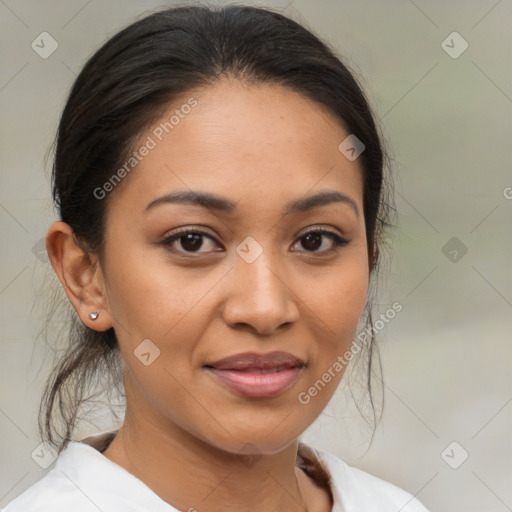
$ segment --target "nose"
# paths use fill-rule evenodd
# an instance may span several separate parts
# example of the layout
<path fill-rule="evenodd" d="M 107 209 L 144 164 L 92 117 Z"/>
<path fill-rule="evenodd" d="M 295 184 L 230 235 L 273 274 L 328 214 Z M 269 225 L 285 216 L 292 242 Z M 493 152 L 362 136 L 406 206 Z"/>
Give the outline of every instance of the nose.
<path fill-rule="evenodd" d="M 222 312 L 224 320 L 229 326 L 238 329 L 248 330 L 261 335 L 269 335 L 297 321 L 299 317 L 299 310 L 297 306 L 297 297 L 293 290 L 293 282 L 289 282 L 281 267 L 277 266 L 271 259 L 267 258 L 264 251 L 254 262 L 248 263 L 238 256 L 235 261 L 235 267 L 230 273 L 230 287 Z"/>

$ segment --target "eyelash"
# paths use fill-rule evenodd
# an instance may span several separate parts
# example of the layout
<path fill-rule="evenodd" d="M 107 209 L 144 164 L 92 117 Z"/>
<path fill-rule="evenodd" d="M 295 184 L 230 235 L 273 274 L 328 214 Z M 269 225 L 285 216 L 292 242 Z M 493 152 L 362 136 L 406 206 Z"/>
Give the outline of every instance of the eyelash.
<path fill-rule="evenodd" d="M 332 231 L 321 228 L 315 228 L 305 232 L 296 240 L 298 241 L 311 233 L 324 235 L 331 239 L 334 243 L 334 248 L 322 251 L 298 251 L 301 252 L 305 252 L 311 254 L 329 254 L 334 251 L 349 244 L 351 240 L 344 239 Z M 160 245 L 167 247 L 171 246 L 176 241 L 188 234 L 192 234 L 204 236 L 216 242 L 214 238 L 209 234 L 199 229 L 183 228 L 173 233 L 160 242 Z M 171 248 L 169 249 L 173 251 L 188 255 L 201 254 L 201 252 L 187 251 L 177 251 Z M 186 256 L 189 257 L 196 257 L 194 256 Z"/>

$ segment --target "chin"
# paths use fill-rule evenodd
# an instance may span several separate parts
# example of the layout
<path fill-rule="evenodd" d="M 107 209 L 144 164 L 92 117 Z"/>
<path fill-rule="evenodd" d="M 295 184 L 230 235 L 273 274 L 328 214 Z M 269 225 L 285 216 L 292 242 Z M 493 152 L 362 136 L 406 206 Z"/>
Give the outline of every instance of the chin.
<path fill-rule="evenodd" d="M 285 449 L 291 444 L 296 441 L 305 428 L 301 430 L 285 431 L 279 429 L 279 422 L 272 422 L 271 426 L 267 423 L 259 428 L 252 427 L 238 428 L 231 424 L 228 430 L 237 433 L 232 436 L 226 435 L 221 438 L 213 439 L 211 437 L 206 441 L 211 445 L 223 451 L 239 455 L 270 455 L 278 453 Z"/>

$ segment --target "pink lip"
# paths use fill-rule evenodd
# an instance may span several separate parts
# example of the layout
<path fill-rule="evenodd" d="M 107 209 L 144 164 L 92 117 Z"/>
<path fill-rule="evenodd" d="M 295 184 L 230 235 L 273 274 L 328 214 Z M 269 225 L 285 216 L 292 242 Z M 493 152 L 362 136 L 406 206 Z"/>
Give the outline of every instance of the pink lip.
<path fill-rule="evenodd" d="M 274 352 L 267 354 L 245 353 L 235 355 L 204 366 L 225 385 L 234 391 L 245 396 L 261 398 L 277 396 L 293 385 L 304 365 L 303 360 L 289 353 L 283 352 Z"/>
<path fill-rule="evenodd" d="M 248 397 L 271 397 L 279 395 L 293 384 L 301 370 L 298 366 L 297 368 L 286 369 L 273 373 L 263 373 L 255 371 L 220 370 L 215 368 L 209 368 L 209 371 L 222 381 L 226 385 L 233 390 Z"/>
<path fill-rule="evenodd" d="M 236 354 L 214 362 L 208 363 L 204 366 L 212 367 L 224 370 L 245 370 L 251 368 L 269 369 L 279 367 L 291 368 L 303 366 L 304 361 L 290 353 L 279 351 L 275 351 L 265 354 L 260 354 L 253 352 L 242 353 Z"/>

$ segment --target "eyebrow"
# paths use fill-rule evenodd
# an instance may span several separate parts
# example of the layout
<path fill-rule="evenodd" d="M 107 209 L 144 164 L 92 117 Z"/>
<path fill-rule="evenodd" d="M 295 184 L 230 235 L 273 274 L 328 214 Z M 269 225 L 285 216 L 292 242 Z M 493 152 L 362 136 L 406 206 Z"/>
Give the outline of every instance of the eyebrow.
<path fill-rule="evenodd" d="M 145 207 L 145 212 L 159 205 L 171 203 L 193 205 L 228 213 L 233 213 L 236 209 L 238 204 L 226 198 L 206 192 L 194 191 L 177 191 L 157 198 L 152 201 Z M 359 218 L 359 210 L 355 201 L 350 197 L 338 191 L 331 190 L 318 193 L 314 195 L 308 196 L 286 203 L 284 209 L 284 215 L 300 213 L 322 206 L 333 203 L 343 203 L 349 205 Z"/>

